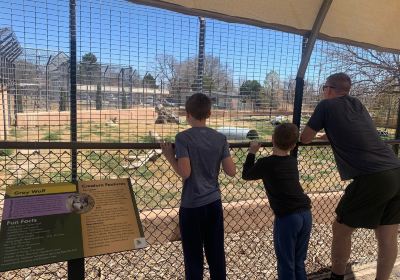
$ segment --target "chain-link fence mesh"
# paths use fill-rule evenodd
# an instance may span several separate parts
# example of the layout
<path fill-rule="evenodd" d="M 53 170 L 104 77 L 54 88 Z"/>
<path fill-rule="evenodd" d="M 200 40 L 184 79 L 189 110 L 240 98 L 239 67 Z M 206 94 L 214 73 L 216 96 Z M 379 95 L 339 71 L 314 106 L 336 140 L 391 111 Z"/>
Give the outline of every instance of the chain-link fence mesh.
<path fill-rule="evenodd" d="M 31 142 L 67 142 L 71 140 L 71 77 L 76 77 L 77 141 L 111 143 L 159 143 L 161 139 L 172 140 L 176 133 L 188 128 L 183 105 L 187 97 L 200 90 L 210 96 L 213 102 L 212 114 L 207 124 L 225 134 L 231 143 L 246 141 L 255 131 L 262 141 L 270 141 L 274 125 L 292 121 L 296 74 L 301 59 L 303 36 L 208 18 L 203 19 L 160 9 L 142 6 L 124 0 L 76 1 L 76 18 L 77 72 L 71 76 L 69 2 L 60 0 L 0 0 L 0 75 L 1 89 L 0 140 L 27 142 L 23 149 L 0 149 L 1 206 L 6 185 L 71 181 L 71 151 L 67 149 L 42 148 L 33 151 Z M 150 148 L 141 148 L 79 149 L 77 157 L 77 175 L 79 180 L 130 177 L 150 246 L 146 249 L 96 257 L 86 259 L 86 279 L 182 279 L 183 263 L 176 218 L 181 192 L 180 180 L 168 165 L 155 144 Z M 317 40 L 305 77 L 301 125 L 305 124 L 321 96 L 320 88 L 328 74 L 345 70 L 353 79 L 352 94 L 361 99 L 368 109 L 383 139 L 394 139 L 399 107 L 399 55 L 380 52 Z M 225 210 L 226 246 L 229 279 L 272 279 L 275 275 L 275 260 L 272 242 L 272 213 L 266 202 L 264 189 L 261 182 L 245 182 L 238 177 L 229 178 L 221 174 L 220 179 Z M 302 186 L 313 199 L 314 224 L 307 263 L 307 272 L 314 273 L 329 266 L 331 234 L 330 226 L 336 204 L 345 186 L 338 176 L 331 148 L 322 146 L 300 146 L 298 157 Z M 67 273 L 66 262 L 2 273 L 0 277 L 7 279 L 64 279 Z M 361 230 L 355 232 L 351 263 L 365 263 L 376 259 L 375 244 L 368 249 L 363 245 L 376 243 L 371 232 Z M 238 143 L 231 151 L 237 165 L 242 165 L 248 150 Z M 264 155 L 272 153 L 269 146 L 261 150 Z"/>
<path fill-rule="evenodd" d="M 182 187 L 181 181 L 154 144 L 154 149 L 117 149 L 118 143 L 115 149 L 85 150 L 78 150 L 78 180 L 86 180 L 112 178 L 130 178 L 146 236 L 150 246 L 144 249 L 101 256 L 86 258 L 86 279 L 183 279 L 184 271 L 177 216 Z M 276 275 L 276 261 L 273 247 L 272 226 L 274 217 L 266 199 L 265 191 L 261 181 L 245 182 L 239 172 L 234 178 L 230 178 L 221 173 L 219 178 L 224 208 L 225 230 L 225 247 L 227 259 L 228 279 L 273 279 Z M 301 175 L 301 184 L 312 200 L 313 210 L 313 228 L 306 265 L 309 274 L 325 271 L 330 265 L 331 223 L 334 218 L 334 210 L 346 185 L 339 177 L 330 146 L 301 146 L 299 150 L 299 167 Z M 67 182 L 71 180 L 70 150 L 18 150 L 10 149 L 2 154 L 0 167 L 2 172 L 0 201 L 1 211 L 4 198 L 5 186 L 13 184 L 23 184 L 57 182 Z M 65 279 L 67 274 L 65 262 L 1 273 L 3 279 L 25 279 L 28 275 L 32 279 Z M 351 264 L 372 262 L 376 259 L 376 241 L 372 231 L 357 230 L 353 237 Z M 240 171 L 247 154 L 247 147 L 243 144 L 235 144 L 231 150 L 231 154 Z M 269 155 L 272 151 L 270 147 L 263 147 L 259 156 Z"/>

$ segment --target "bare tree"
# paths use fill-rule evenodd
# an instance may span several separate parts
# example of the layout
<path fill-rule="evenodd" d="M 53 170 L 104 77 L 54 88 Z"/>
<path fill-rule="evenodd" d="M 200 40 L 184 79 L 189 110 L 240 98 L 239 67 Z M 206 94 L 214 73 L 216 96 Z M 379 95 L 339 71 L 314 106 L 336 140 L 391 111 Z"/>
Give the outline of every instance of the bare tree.
<path fill-rule="evenodd" d="M 157 58 L 157 71 L 159 74 L 161 79 L 165 81 L 169 88 L 170 92 L 178 98 L 180 98 L 181 94 L 190 92 L 194 90 L 197 71 L 196 69 L 197 65 L 197 57 L 193 57 L 181 62 L 177 61 L 172 55 L 163 55 L 158 57 Z M 203 88 L 204 92 L 209 93 L 216 91 L 229 92 L 233 91 L 233 88 L 228 68 L 222 64 L 219 58 L 208 55 L 209 56 L 205 56 L 203 79 Z"/>
<path fill-rule="evenodd" d="M 368 93 L 391 93 L 399 91 L 400 79 L 400 58 L 399 54 L 381 52 L 369 49 L 363 49 L 346 45 L 342 45 L 340 46 L 336 46 L 328 51 L 327 53 L 333 61 L 337 61 L 335 70 L 340 71 L 344 71 L 352 77 L 354 82 L 353 91 L 370 89 Z"/>
<path fill-rule="evenodd" d="M 173 55 L 161 55 L 156 58 L 157 62 L 157 70 L 160 76 L 160 79 L 166 84 L 168 88 L 170 93 L 176 98 L 180 100 L 181 90 L 181 86 L 179 82 L 179 62 L 175 59 Z"/>
<path fill-rule="evenodd" d="M 337 61 L 335 70 L 340 71 L 344 71 L 351 76 L 353 81 L 352 94 L 358 96 L 366 105 L 378 126 L 391 127 L 395 127 L 395 113 L 399 108 L 400 88 L 400 55 L 386 52 L 381 52 L 369 49 L 365 49 L 344 45 L 336 46 L 327 52 L 333 61 Z"/>

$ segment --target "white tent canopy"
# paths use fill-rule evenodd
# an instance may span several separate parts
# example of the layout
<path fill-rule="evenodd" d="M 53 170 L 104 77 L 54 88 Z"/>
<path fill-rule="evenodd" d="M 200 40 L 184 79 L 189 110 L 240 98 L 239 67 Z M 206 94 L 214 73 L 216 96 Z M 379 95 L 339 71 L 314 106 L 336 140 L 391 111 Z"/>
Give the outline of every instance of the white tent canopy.
<path fill-rule="evenodd" d="M 130 0 L 134 2 L 167 9 L 192 15 L 205 16 L 232 22 L 243 23 L 304 35 L 310 32 L 324 0 L 162 0 Z M 334 0 L 330 6 L 320 30 L 318 38 L 336 42 L 346 43 L 363 47 L 392 52 L 400 52 L 400 37 L 398 29 L 400 25 L 400 0 Z"/>

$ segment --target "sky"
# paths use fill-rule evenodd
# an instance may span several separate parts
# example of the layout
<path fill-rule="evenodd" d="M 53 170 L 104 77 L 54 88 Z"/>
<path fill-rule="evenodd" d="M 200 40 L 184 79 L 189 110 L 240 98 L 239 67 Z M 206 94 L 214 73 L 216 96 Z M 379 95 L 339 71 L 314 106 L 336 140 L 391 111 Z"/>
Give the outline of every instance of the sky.
<path fill-rule="evenodd" d="M 160 9 L 135 4 L 121 0 L 78 0 L 76 9 L 78 62 L 86 52 L 93 52 L 102 64 L 114 64 L 130 66 L 142 76 L 147 72 L 157 74 L 156 58 L 163 55 L 172 55 L 180 62 L 196 56 L 198 52 L 199 22 L 198 18 Z M 282 79 L 294 78 L 300 61 L 302 36 L 245 25 L 224 22 L 206 18 L 206 54 L 219 57 L 222 65 L 230 72 L 235 83 L 240 83 L 244 80 L 257 80 L 262 83 L 267 73 L 274 71 L 278 73 Z M 69 54 L 69 0 L 0 0 L 0 27 L 7 26 L 12 28 L 24 49 L 40 49 L 40 51 L 27 50 L 28 56 L 39 53 L 36 63 L 45 64 L 50 53 L 64 52 Z M 316 75 L 312 65 L 321 65 L 321 56 L 315 55 L 310 61 L 311 77 Z"/>

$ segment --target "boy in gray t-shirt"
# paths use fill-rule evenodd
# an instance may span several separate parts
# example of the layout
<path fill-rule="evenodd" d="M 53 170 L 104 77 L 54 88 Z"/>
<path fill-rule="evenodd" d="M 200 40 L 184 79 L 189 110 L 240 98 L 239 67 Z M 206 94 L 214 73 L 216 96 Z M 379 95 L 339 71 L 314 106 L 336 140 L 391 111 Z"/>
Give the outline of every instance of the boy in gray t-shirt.
<path fill-rule="evenodd" d="M 211 101 L 206 95 L 198 93 L 190 96 L 185 105 L 187 121 L 192 127 L 177 134 L 175 141 L 175 151 L 170 143 L 162 143 L 161 147 L 164 155 L 175 171 L 183 180 L 183 187 L 181 205 L 179 212 L 179 221 L 184 257 L 186 279 L 203 279 L 203 247 L 208 261 L 211 279 L 226 279 L 226 271 L 224 247 L 224 233 L 222 205 L 218 179 L 221 163 L 226 175 L 233 177 L 236 173 L 236 168 L 230 155 L 228 143 L 224 135 L 206 126 L 206 119 L 211 115 Z"/>

